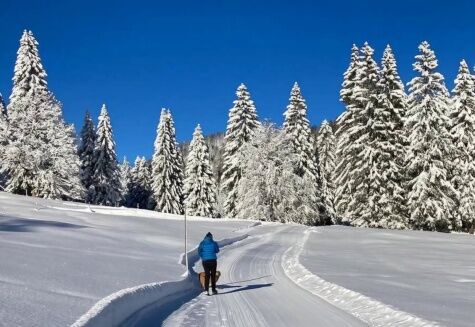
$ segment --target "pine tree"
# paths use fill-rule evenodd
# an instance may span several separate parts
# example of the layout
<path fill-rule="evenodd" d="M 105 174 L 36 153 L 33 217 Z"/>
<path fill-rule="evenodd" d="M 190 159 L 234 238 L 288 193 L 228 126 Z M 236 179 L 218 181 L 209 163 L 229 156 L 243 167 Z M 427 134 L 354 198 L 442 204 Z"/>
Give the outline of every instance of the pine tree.
<path fill-rule="evenodd" d="M 454 191 L 447 178 L 447 161 L 451 151 L 450 147 L 451 139 L 447 128 L 451 124 L 448 116 L 449 100 L 449 94 L 444 83 L 444 77 L 436 71 L 438 64 L 434 53 L 426 41 L 419 46 L 420 54 L 415 57 L 417 61 L 413 64 L 414 70 L 421 75 L 413 78 L 409 84 L 408 110 L 405 121 L 405 128 L 407 132 L 409 145 L 407 156 L 408 181 L 408 194 L 407 198 L 411 224 L 415 229 L 438 230 L 447 230 L 449 226 L 449 218 L 454 206 L 453 199 Z"/>
<path fill-rule="evenodd" d="M 307 174 L 311 180 L 316 185 L 318 177 L 318 173 L 314 153 L 314 144 L 309 121 L 307 117 L 307 106 L 301 92 L 300 88 L 296 81 L 291 91 L 290 102 L 284 114 L 285 118 L 284 125 L 284 129 L 288 136 L 292 141 L 293 152 L 297 159 L 297 163 L 294 171 L 301 177 Z"/>
<path fill-rule="evenodd" d="M 23 194 L 30 194 L 38 197 L 71 199 L 80 200 L 83 196 L 83 190 L 79 177 L 79 160 L 75 143 L 73 126 L 65 124 L 63 120 L 60 105 L 49 92 L 42 94 L 29 94 L 17 99 L 10 109 L 9 143 L 6 148 L 4 168 L 8 174 L 8 184 L 6 189 L 11 192 Z"/>
<path fill-rule="evenodd" d="M 335 137 L 331 126 L 325 119 L 321 126 L 317 140 L 318 157 L 320 185 L 321 187 L 321 193 L 322 201 L 325 207 L 325 212 L 332 223 L 338 223 L 339 221 L 336 214 L 335 203 L 335 187 L 333 179 L 334 178 L 335 162 Z"/>
<path fill-rule="evenodd" d="M 32 32 L 25 30 L 20 41 L 20 46 L 17 55 L 17 59 L 15 64 L 13 82 L 13 89 L 10 98 L 10 104 L 14 104 L 18 100 L 28 94 L 33 95 L 39 93 L 41 94 L 47 91 L 46 73 L 42 65 L 38 49 L 38 43 L 34 37 Z"/>
<path fill-rule="evenodd" d="M 350 64 L 343 76 L 344 76 L 344 80 L 342 84 L 342 88 L 340 91 L 340 100 L 346 105 L 350 105 L 353 100 L 353 94 L 356 83 L 358 79 L 358 74 L 360 67 L 361 62 L 360 57 L 359 49 L 354 43 L 351 50 L 351 55 Z"/>
<path fill-rule="evenodd" d="M 371 172 L 373 149 L 369 144 L 372 131 L 371 123 L 377 103 L 377 97 L 378 67 L 373 58 L 374 51 L 366 42 L 361 50 L 362 56 L 358 71 L 356 75 L 354 88 L 351 95 L 351 101 L 347 108 L 350 113 L 339 118 L 339 139 L 337 156 L 339 161 L 336 169 L 337 201 L 337 209 L 343 216 L 344 221 L 349 220 L 354 226 L 375 226 L 372 216 L 375 210 L 374 203 L 369 203 L 370 185 L 372 177 Z"/>
<path fill-rule="evenodd" d="M 473 77 L 470 73 L 467 63 L 463 60 L 461 61 L 458 74 L 455 80 L 455 87 L 453 91 L 453 103 L 450 115 L 452 124 L 451 133 L 452 141 L 454 145 L 454 152 L 452 158 L 452 167 L 451 182 L 454 188 L 457 192 L 457 198 L 455 214 L 451 222 L 453 230 L 461 230 L 468 231 L 474 227 L 475 219 L 475 83 Z"/>
<path fill-rule="evenodd" d="M 92 199 L 93 203 L 110 206 L 118 206 L 122 199 L 121 194 L 120 174 L 115 149 L 115 144 L 109 115 L 106 106 L 103 104 L 98 121 L 98 125 L 96 135 L 96 139 L 94 151 L 94 161 L 95 163 L 93 179 L 93 184 L 94 190 Z"/>
<path fill-rule="evenodd" d="M 123 162 L 119 165 L 120 176 L 120 180 L 122 199 L 121 205 L 128 207 L 131 207 L 130 200 L 130 189 L 132 176 L 131 169 L 130 165 L 126 157 L 124 156 Z"/>
<path fill-rule="evenodd" d="M 215 217 L 215 205 L 216 201 L 215 190 L 215 184 L 209 158 L 208 148 L 205 142 L 200 125 L 198 125 L 194 131 L 193 138 L 191 142 L 186 165 L 186 172 L 185 187 L 184 187 L 186 211 L 188 215 L 208 217 Z"/>
<path fill-rule="evenodd" d="M 93 191 L 93 180 L 95 165 L 94 158 L 95 160 L 94 151 L 96 139 L 96 132 L 94 124 L 89 112 L 86 113 L 83 126 L 81 132 L 80 145 L 78 150 L 78 154 L 80 159 L 81 165 L 81 173 L 80 175 L 82 184 L 86 190 L 86 194 L 85 201 L 89 202 L 93 199 L 91 198 Z"/>
<path fill-rule="evenodd" d="M 392 50 L 388 44 L 383 54 L 381 74 L 377 87 L 378 104 L 374 109 L 374 115 L 371 121 L 371 132 L 368 146 L 372 148 L 372 154 L 368 159 L 371 165 L 369 186 L 370 190 L 368 208 L 373 209 L 369 213 L 372 217 L 372 224 L 380 227 L 402 229 L 407 227 L 406 213 L 404 209 L 404 171 L 405 139 L 403 118 L 407 107 L 407 99 L 402 82 L 397 71 L 397 66 Z"/>
<path fill-rule="evenodd" d="M 7 175 L 1 172 L 3 171 L 2 167 L 4 164 L 5 152 L 8 141 L 8 118 L 5 104 L 1 93 L 0 93 L 0 188 L 3 189 L 7 181 Z"/>
<path fill-rule="evenodd" d="M 226 195 L 226 199 L 224 205 L 225 215 L 229 217 L 236 217 L 237 213 L 236 209 L 238 194 L 238 184 L 241 177 L 242 164 L 239 159 L 241 147 L 251 139 L 255 129 L 260 125 L 255 106 L 245 85 L 241 83 L 236 92 L 237 98 L 234 102 L 234 106 L 229 110 L 229 116 L 225 138 L 224 163 L 223 162 L 222 190 Z"/>
<path fill-rule="evenodd" d="M 351 162 L 353 155 L 348 151 L 356 136 L 348 134 L 348 130 L 355 124 L 353 113 L 357 107 L 354 95 L 356 84 L 360 83 L 360 79 L 362 63 L 362 59 L 358 47 L 353 45 L 349 67 L 343 75 L 344 79 L 342 84 L 342 88 L 340 92 L 340 100 L 345 104 L 346 110 L 337 118 L 335 135 L 337 141 L 335 154 L 336 160 L 335 174 L 334 175 L 338 182 L 335 182 L 336 187 L 335 192 L 335 209 L 340 220 L 344 223 L 348 223 L 347 209 L 351 194 L 351 182 L 348 177 L 350 169 L 352 169 Z"/>
<path fill-rule="evenodd" d="M 131 177 L 129 185 L 129 205 L 132 207 L 136 207 L 144 209 L 149 209 L 150 207 L 152 194 L 151 183 L 151 173 L 149 165 L 144 157 L 137 157 L 135 161 L 134 167 L 131 171 Z"/>
<path fill-rule="evenodd" d="M 156 205 L 155 210 L 166 213 L 179 214 L 183 214 L 183 192 L 182 188 L 183 182 L 182 163 L 182 159 L 177 146 L 174 124 L 169 110 L 162 109 L 160 120 L 157 130 L 157 135 L 154 146 L 155 149 L 152 161 L 152 187 L 154 198 Z"/>
<path fill-rule="evenodd" d="M 6 190 L 17 193 L 26 193 L 47 198 L 82 199 L 83 191 L 79 178 L 79 160 L 75 143 L 75 136 L 74 127 L 65 123 L 63 119 L 61 105 L 47 89 L 46 79 L 46 73 L 43 68 L 38 54 L 37 43 L 31 32 L 25 31 L 20 42 L 20 47 L 15 67 L 14 84 L 9 106 L 9 121 L 8 144 L 5 151 L 5 158 L 2 170 L 8 174 L 8 183 Z"/>

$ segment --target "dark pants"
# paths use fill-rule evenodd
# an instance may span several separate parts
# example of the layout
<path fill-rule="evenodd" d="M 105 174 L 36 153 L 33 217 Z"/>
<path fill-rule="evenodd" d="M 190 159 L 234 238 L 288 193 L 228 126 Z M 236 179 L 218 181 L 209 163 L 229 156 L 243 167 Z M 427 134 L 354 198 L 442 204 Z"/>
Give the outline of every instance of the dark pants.
<path fill-rule="evenodd" d="M 216 278 L 217 264 L 217 260 L 208 260 L 202 262 L 205 274 L 205 290 L 209 292 L 209 288 L 210 278 L 211 276 L 211 280 L 212 290 L 216 290 Z"/>

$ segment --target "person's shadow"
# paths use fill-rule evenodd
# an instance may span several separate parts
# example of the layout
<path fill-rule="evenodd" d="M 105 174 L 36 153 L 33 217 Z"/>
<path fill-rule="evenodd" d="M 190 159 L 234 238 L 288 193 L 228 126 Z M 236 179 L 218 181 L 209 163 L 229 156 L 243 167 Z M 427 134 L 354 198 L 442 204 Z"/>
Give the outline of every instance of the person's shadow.
<path fill-rule="evenodd" d="M 228 294 L 250 290 L 266 287 L 270 287 L 274 284 L 272 283 L 267 283 L 263 284 L 255 284 L 244 286 L 237 285 L 233 286 L 234 285 L 225 285 L 227 284 L 217 286 L 218 289 L 228 289 L 232 288 L 232 290 L 218 293 L 218 295 L 221 294 Z"/>
<path fill-rule="evenodd" d="M 218 289 L 232 289 L 230 290 L 225 292 L 221 292 L 217 294 L 227 294 L 244 291 L 256 289 L 266 287 L 270 287 L 274 284 L 273 283 L 269 283 L 253 284 L 244 286 L 240 285 L 234 285 L 234 284 L 251 281 L 264 278 L 266 277 L 270 277 L 270 275 L 266 276 L 264 276 L 247 280 L 240 281 L 236 282 L 231 282 L 227 284 L 216 285 Z"/>

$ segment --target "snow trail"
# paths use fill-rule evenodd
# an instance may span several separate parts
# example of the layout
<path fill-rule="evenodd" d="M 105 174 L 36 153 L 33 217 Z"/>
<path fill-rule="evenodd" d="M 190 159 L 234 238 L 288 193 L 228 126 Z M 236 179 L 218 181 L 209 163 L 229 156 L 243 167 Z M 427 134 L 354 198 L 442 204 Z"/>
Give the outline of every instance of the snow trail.
<path fill-rule="evenodd" d="M 349 290 L 341 286 L 328 282 L 313 274 L 302 265 L 298 260 L 310 233 L 317 232 L 314 228 L 305 230 L 304 235 L 298 243 L 292 246 L 284 253 L 282 261 L 282 267 L 289 278 L 295 282 L 298 286 L 323 299 L 338 308 L 350 313 L 356 317 L 372 326 L 406 326 L 417 327 L 440 326 L 437 323 L 425 320 L 416 316 L 397 309 L 354 291 Z"/>
<path fill-rule="evenodd" d="M 141 311 L 148 312 L 151 306 L 153 309 L 167 307 L 166 311 L 172 307 L 174 303 L 179 302 L 183 299 L 190 299 L 199 294 L 199 287 L 197 281 L 196 273 L 190 267 L 189 271 L 184 274 L 182 279 L 177 281 L 169 281 L 145 284 L 120 290 L 100 300 L 87 312 L 74 323 L 72 327 L 126 326 L 135 325 L 135 321 L 140 319 L 142 314 Z M 241 241 L 248 237 L 248 234 L 242 234 L 237 236 L 218 241 L 219 246 L 222 247 Z M 187 252 L 191 267 L 199 258 L 197 251 L 197 247 Z M 182 253 L 178 262 L 184 265 L 185 257 Z"/>
<path fill-rule="evenodd" d="M 283 254 L 290 245 L 296 243 L 301 236 L 301 226 L 281 225 L 279 226 L 263 226 L 253 236 L 238 244 L 232 245 L 223 252 L 218 261 L 218 268 L 222 273 L 218 286 L 219 295 L 208 297 L 203 294 L 185 304 L 171 315 L 164 321 L 163 326 L 330 326 L 364 326 L 365 324 L 356 318 L 295 285 L 283 272 L 281 260 Z M 151 318 L 141 321 L 135 325 L 143 327 L 154 326 L 156 322 Z"/>

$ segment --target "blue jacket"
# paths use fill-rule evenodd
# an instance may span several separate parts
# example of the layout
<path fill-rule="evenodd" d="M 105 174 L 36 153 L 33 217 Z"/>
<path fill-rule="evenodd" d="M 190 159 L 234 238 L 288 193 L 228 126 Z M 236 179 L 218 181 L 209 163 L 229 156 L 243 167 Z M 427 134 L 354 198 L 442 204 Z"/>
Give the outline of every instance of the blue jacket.
<path fill-rule="evenodd" d="M 217 243 L 211 238 L 213 237 L 205 237 L 198 247 L 198 253 L 203 261 L 212 260 L 216 260 L 217 258 L 216 253 L 220 252 L 219 251 L 219 247 Z"/>

